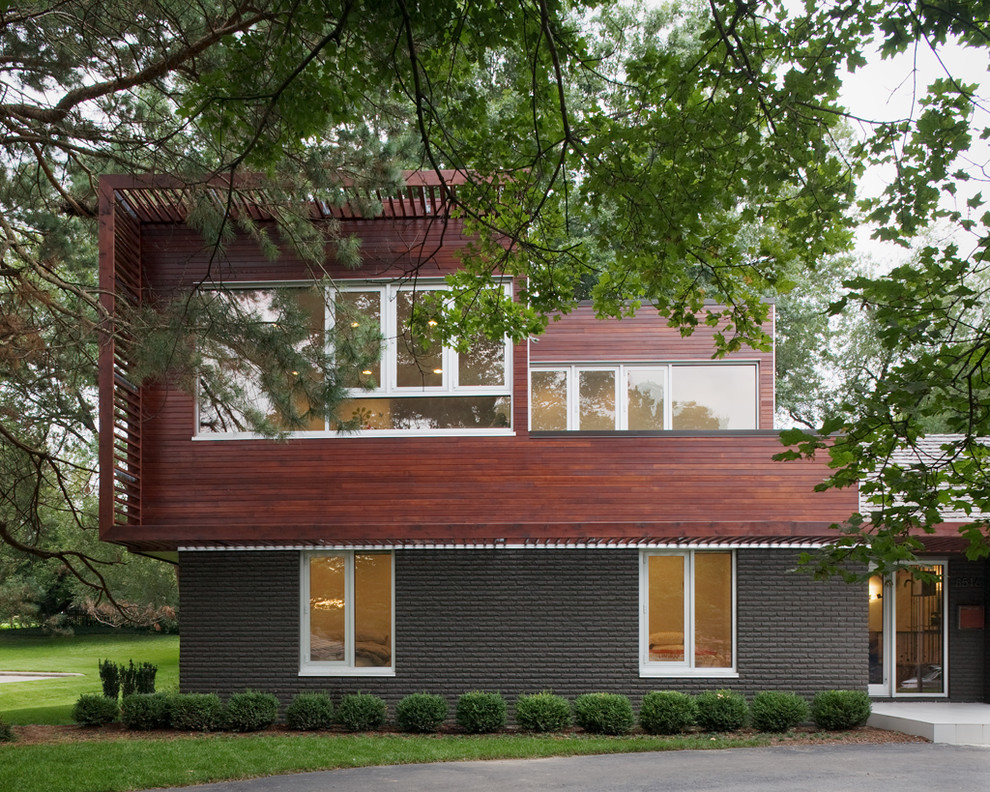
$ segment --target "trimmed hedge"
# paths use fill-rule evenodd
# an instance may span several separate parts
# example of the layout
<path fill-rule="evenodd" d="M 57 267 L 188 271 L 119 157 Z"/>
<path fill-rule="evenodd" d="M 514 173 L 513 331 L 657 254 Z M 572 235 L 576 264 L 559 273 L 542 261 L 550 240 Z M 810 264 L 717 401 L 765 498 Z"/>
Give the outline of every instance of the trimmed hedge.
<path fill-rule="evenodd" d="M 225 712 L 225 727 L 231 731 L 240 732 L 258 731 L 266 728 L 274 723 L 278 716 L 278 700 L 275 694 L 250 691 L 234 694 L 227 700 Z"/>
<path fill-rule="evenodd" d="M 225 725 L 225 716 L 224 707 L 219 697 L 215 694 L 189 694 L 175 694 L 172 703 L 172 727 L 178 730 L 203 732 L 223 729 Z"/>
<path fill-rule="evenodd" d="M 750 705 L 750 714 L 753 727 L 762 732 L 781 733 L 786 732 L 809 718 L 809 707 L 804 698 L 793 693 L 774 691 L 766 691 L 757 694 L 753 699 Z"/>
<path fill-rule="evenodd" d="M 429 733 L 438 731 L 446 719 L 450 708 L 443 696 L 425 693 L 413 693 L 400 700 L 396 706 L 396 726 L 401 731 L 417 733 Z"/>
<path fill-rule="evenodd" d="M 172 724 L 172 695 L 167 693 L 153 693 L 151 694 L 134 694 L 123 698 L 121 705 L 121 720 L 128 729 L 141 730 L 168 729 Z"/>
<path fill-rule="evenodd" d="M 472 691 L 462 694 L 458 699 L 455 716 L 456 722 L 468 732 L 478 734 L 495 732 L 505 727 L 506 723 L 507 706 L 504 698 L 501 693 L 493 692 Z"/>
<path fill-rule="evenodd" d="M 704 691 L 694 698 L 697 709 L 696 723 L 705 732 L 726 732 L 738 730 L 746 725 L 749 712 L 745 698 L 741 694 L 728 690 Z"/>
<path fill-rule="evenodd" d="M 814 698 L 811 705 L 811 717 L 818 728 L 831 731 L 852 729 L 866 722 L 871 713 L 870 699 L 865 692 L 849 690 L 820 691 Z"/>
<path fill-rule="evenodd" d="M 589 733 L 609 735 L 619 735 L 629 733 L 634 723 L 634 716 L 629 698 L 625 695 L 606 693 L 589 693 L 578 696 L 574 702 L 574 714 L 577 725 Z"/>
<path fill-rule="evenodd" d="M 565 698 L 547 691 L 538 693 L 521 695 L 517 698 L 515 706 L 517 724 L 524 730 L 534 732 L 556 732 L 566 730 L 572 723 L 571 706 Z"/>
<path fill-rule="evenodd" d="M 116 699 L 107 697 L 101 694 L 82 694 L 73 707 L 71 715 L 74 721 L 84 726 L 101 726 L 115 721 L 119 714 L 119 707 Z"/>
<path fill-rule="evenodd" d="M 332 702 L 329 696 L 323 693 L 302 693 L 296 695 L 288 705 L 285 714 L 286 725 L 292 730 L 322 730 L 331 728 L 334 723 L 334 710 Z"/>
<path fill-rule="evenodd" d="M 677 691 L 652 691 L 643 697 L 639 718 L 640 725 L 647 733 L 657 735 L 671 735 L 683 732 L 695 724 L 697 716 L 697 706 L 691 696 Z"/>
<path fill-rule="evenodd" d="M 374 730 L 384 725 L 387 715 L 387 706 L 384 700 L 372 694 L 357 693 L 344 695 L 336 710 L 336 720 L 347 730 L 353 732 Z"/>

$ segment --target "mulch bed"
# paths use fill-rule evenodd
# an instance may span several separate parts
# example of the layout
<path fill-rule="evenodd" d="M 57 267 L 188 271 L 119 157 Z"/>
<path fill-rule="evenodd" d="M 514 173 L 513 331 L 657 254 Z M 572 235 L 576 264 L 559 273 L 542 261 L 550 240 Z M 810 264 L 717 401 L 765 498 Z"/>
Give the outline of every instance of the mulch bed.
<path fill-rule="evenodd" d="M 292 731 L 283 726 L 274 726 L 262 732 L 240 735 L 225 732 L 208 735 L 170 730 L 162 731 L 133 731 L 125 729 L 123 724 L 116 723 L 100 727 L 84 727 L 76 725 L 32 725 L 12 727 L 16 738 L 15 744 L 21 745 L 66 743 L 87 741 L 192 739 L 215 736 L 252 736 L 260 734 L 267 735 L 292 736 L 311 734 Z M 860 744 L 910 743 L 928 742 L 925 738 L 864 726 L 849 731 L 833 732 L 822 732 L 807 728 L 800 728 L 786 734 L 771 737 L 771 745 Z M 743 737 L 753 736 L 754 732 L 745 730 L 735 733 Z M 321 733 L 333 735 L 334 731 Z"/>

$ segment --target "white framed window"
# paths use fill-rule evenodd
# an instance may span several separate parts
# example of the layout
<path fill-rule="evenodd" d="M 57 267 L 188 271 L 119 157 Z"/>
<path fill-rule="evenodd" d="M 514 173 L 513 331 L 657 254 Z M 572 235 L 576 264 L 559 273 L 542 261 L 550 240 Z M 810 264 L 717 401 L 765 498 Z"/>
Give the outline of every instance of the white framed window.
<path fill-rule="evenodd" d="M 535 431 L 574 431 L 615 430 L 636 431 L 681 430 L 690 431 L 758 429 L 758 365 L 753 363 L 648 363 L 644 364 L 550 364 L 531 367 L 530 375 L 530 430 Z"/>
<path fill-rule="evenodd" d="M 423 295 L 444 290 L 441 282 L 407 285 L 379 282 L 339 283 L 331 297 L 307 283 L 244 285 L 229 291 L 235 301 L 256 311 L 261 322 L 277 328 L 279 300 L 294 300 L 312 325 L 313 343 L 325 343 L 324 328 L 333 327 L 337 330 L 339 356 L 346 348 L 357 353 L 354 359 L 374 357 L 375 347 L 380 345 L 380 359 L 344 376 L 350 389 L 350 398 L 339 408 L 339 422 L 357 420 L 359 430 L 346 432 L 347 437 L 366 434 L 380 436 L 454 434 L 512 434 L 511 348 L 508 338 L 494 342 L 482 337 L 474 340 L 468 351 L 458 352 L 453 346 L 419 344 L 410 331 L 412 314 Z M 197 438 L 255 438 L 248 416 L 233 411 L 201 391 L 197 406 Z M 257 410 L 277 426 L 280 422 L 278 407 L 264 400 L 260 383 L 265 373 L 257 366 L 234 356 L 228 361 L 218 361 L 256 403 Z M 291 431 L 292 437 L 335 437 L 341 424 L 314 414 L 303 428 Z M 286 396 L 299 405 L 304 397 L 302 384 L 307 372 L 293 372 L 299 383 L 287 383 Z"/>
<path fill-rule="evenodd" d="M 736 677 L 735 656 L 736 634 L 735 554 L 730 551 L 642 551 L 640 561 L 640 674 L 644 677 L 665 676 Z"/>
<path fill-rule="evenodd" d="M 300 676 L 364 675 L 369 676 L 394 676 L 394 561 L 391 551 L 315 551 L 301 553 L 300 586 Z"/>

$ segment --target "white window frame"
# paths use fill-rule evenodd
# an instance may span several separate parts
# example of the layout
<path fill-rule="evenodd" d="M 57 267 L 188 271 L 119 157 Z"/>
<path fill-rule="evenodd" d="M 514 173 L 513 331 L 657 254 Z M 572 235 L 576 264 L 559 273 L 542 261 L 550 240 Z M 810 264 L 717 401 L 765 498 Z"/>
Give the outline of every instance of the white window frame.
<path fill-rule="evenodd" d="M 368 551 L 338 550 L 332 551 L 320 550 L 300 552 L 300 603 L 299 676 L 365 676 L 388 677 L 395 676 L 395 556 L 393 552 L 388 553 L 391 557 L 391 576 L 390 585 L 392 622 L 390 628 L 392 662 L 390 666 L 359 667 L 355 665 L 354 584 L 354 556 Z M 347 656 L 343 661 L 314 661 L 309 658 L 310 636 L 310 558 L 322 556 L 342 556 L 345 560 L 345 625 Z"/>
<path fill-rule="evenodd" d="M 640 677 L 692 677 L 715 678 L 738 678 L 737 664 L 737 589 L 736 552 L 731 550 L 711 551 L 729 553 L 731 557 L 731 586 L 732 666 L 724 668 L 698 667 L 694 665 L 694 631 L 695 627 L 694 610 L 695 556 L 706 551 L 688 551 L 642 550 L 640 557 Z M 654 556 L 676 556 L 684 559 L 685 576 L 684 585 L 684 657 L 684 661 L 661 661 L 649 660 L 649 558 Z"/>
<path fill-rule="evenodd" d="M 396 332 L 397 292 L 420 292 L 443 291 L 446 287 L 442 280 L 419 280 L 415 285 L 380 280 L 338 282 L 333 285 L 336 293 L 378 291 L 381 296 L 380 328 L 384 339 L 378 387 L 370 390 L 355 388 L 350 391 L 350 398 L 355 399 L 478 396 L 506 397 L 510 402 L 510 423 L 509 427 L 364 430 L 338 433 L 325 422 L 323 430 L 298 430 L 287 432 L 292 439 L 325 438 L 440 436 L 510 436 L 515 433 L 511 425 L 512 411 L 513 347 L 508 338 L 504 339 L 504 361 L 503 382 L 492 386 L 460 386 L 459 381 L 459 353 L 452 347 L 444 346 L 442 352 L 442 366 L 444 370 L 444 384 L 439 387 L 397 387 L 397 336 Z M 197 396 L 195 409 L 193 439 L 199 441 L 258 439 L 263 436 L 253 432 L 200 432 L 199 400 Z M 275 282 L 239 282 L 228 287 L 233 291 L 303 289 L 317 285 L 310 281 L 279 281 Z M 333 300 L 328 300 L 323 327 L 330 328 L 334 323 Z M 506 283 L 503 287 L 508 294 L 512 286 Z"/>
<path fill-rule="evenodd" d="M 580 373 L 586 371 L 614 371 L 616 388 L 616 412 L 615 431 L 629 431 L 628 426 L 628 373 L 637 370 L 664 370 L 664 402 L 663 431 L 671 431 L 673 420 L 673 402 L 671 397 L 674 372 L 678 367 L 695 366 L 721 367 L 726 366 L 754 368 L 754 401 L 753 430 L 759 429 L 759 411 L 760 365 L 758 361 L 738 361 L 719 363 L 708 361 L 684 361 L 672 362 L 644 362 L 611 364 L 595 363 L 542 363 L 531 365 L 528 379 L 529 426 L 532 427 L 532 375 L 534 371 L 565 371 L 567 390 L 567 422 L 566 431 L 580 431 L 580 407 L 578 390 Z"/>

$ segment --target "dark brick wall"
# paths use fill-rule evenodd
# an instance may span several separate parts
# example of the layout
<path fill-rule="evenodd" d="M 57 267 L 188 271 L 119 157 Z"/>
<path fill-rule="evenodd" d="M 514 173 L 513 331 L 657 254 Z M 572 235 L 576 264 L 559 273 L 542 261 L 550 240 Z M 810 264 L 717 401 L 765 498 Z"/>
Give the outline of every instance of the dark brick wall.
<path fill-rule="evenodd" d="M 298 677 L 298 554 L 294 552 L 202 552 L 181 554 L 182 637 L 180 670 L 182 690 L 227 694 L 248 688 L 275 692 L 286 702 L 295 692 L 320 690 L 335 696 L 358 690 L 383 695 L 392 707 L 405 694 L 424 690 L 445 694 L 452 704 L 460 693 L 474 689 L 501 690 L 511 701 L 518 693 L 550 689 L 569 697 L 588 691 L 606 690 L 631 695 L 635 703 L 650 689 L 674 689 L 689 692 L 728 686 L 749 695 L 773 687 L 805 694 L 836 687 L 866 689 L 866 597 L 862 589 L 837 582 L 821 583 L 791 572 L 797 554 L 778 550 L 742 550 L 737 553 L 738 640 L 738 680 L 638 677 L 639 554 L 634 550 L 590 550 L 396 551 L 396 677 Z"/>
<path fill-rule="evenodd" d="M 986 598 L 986 587 L 985 583 L 987 563 L 983 561 L 970 561 L 960 558 L 950 559 L 948 573 L 948 618 L 949 676 L 948 680 L 950 699 L 962 701 L 982 701 L 986 699 L 984 659 L 986 655 L 986 630 L 959 630 L 958 605 L 982 605 Z"/>

